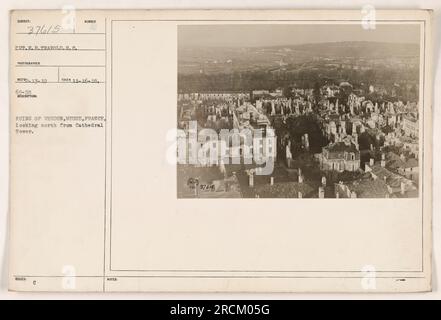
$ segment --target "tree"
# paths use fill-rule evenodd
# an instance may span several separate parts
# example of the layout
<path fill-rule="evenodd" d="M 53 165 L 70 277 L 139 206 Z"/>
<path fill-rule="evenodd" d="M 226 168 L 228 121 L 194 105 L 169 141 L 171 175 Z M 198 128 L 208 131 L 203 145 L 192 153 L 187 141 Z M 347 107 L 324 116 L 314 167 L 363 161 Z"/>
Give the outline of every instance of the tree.
<path fill-rule="evenodd" d="M 318 81 L 315 81 L 313 90 L 313 94 L 315 102 L 316 103 L 318 103 L 320 100 L 320 85 Z"/>
<path fill-rule="evenodd" d="M 284 97 L 288 98 L 292 98 L 293 94 L 292 93 L 292 88 L 293 90 L 292 86 L 285 86 L 283 89 L 283 93 Z"/>

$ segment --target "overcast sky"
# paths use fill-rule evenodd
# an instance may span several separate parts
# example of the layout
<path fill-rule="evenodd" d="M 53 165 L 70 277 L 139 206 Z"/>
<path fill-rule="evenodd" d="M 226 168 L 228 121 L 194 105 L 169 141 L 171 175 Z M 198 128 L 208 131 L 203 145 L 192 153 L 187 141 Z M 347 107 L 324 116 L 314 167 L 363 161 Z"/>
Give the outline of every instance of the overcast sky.
<path fill-rule="evenodd" d="M 178 46 L 243 47 L 258 46 L 291 45 L 309 43 L 349 41 L 368 41 L 402 43 L 419 43 L 419 25 L 413 24 L 376 25 L 376 29 L 371 29 L 367 30 L 363 29 L 361 24 L 347 25 L 295 25 L 291 24 L 277 25 L 228 25 L 182 25 L 178 27 Z"/>

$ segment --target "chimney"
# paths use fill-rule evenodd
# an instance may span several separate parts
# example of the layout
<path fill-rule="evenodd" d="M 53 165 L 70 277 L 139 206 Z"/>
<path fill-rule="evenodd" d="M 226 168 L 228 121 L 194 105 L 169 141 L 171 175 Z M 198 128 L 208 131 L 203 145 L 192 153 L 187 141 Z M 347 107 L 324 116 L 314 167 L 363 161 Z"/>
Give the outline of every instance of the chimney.
<path fill-rule="evenodd" d="M 305 149 L 308 150 L 309 150 L 309 136 L 306 132 L 306 134 L 304 134 L 305 145 Z"/>
<path fill-rule="evenodd" d="M 353 133 L 353 142 L 357 150 L 359 150 L 359 142 L 358 135 L 357 133 Z"/>
<path fill-rule="evenodd" d="M 323 199 L 324 197 L 325 199 L 325 189 L 323 187 L 319 187 L 319 192 L 318 190 L 319 198 Z"/>
<path fill-rule="evenodd" d="M 401 182 L 400 186 L 401 188 L 401 194 L 404 195 L 406 190 L 405 191 L 406 187 L 406 186 L 404 182 Z"/>
<path fill-rule="evenodd" d="M 302 169 L 300 168 L 298 168 L 298 182 L 301 183 L 303 182 L 304 178 L 302 174 Z"/>
<path fill-rule="evenodd" d="M 270 185 L 273 186 L 274 184 L 274 177 L 270 177 Z"/>
<path fill-rule="evenodd" d="M 254 186 L 254 177 L 253 173 L 249 173 L 249 186 L 252 187 Z"/>
<path fill-rule="evenodd" d="M 387 185 L 387 189 L 389 194 L 392 194 L 393 192 L 393 190 L 391 186 Z"/>

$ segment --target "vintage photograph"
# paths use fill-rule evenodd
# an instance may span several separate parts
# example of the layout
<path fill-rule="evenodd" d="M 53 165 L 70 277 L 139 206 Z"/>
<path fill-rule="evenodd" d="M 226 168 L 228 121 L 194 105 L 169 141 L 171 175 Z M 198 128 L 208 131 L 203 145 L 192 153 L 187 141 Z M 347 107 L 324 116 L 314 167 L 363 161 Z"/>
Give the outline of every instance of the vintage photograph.
<path fill-rule="evenodd" d="M 177 162 L 177 198 L 414 198 L 419 196 L 419 149 L 420 41 L 420 26 L 416 24 L 378 24 L 368 29 L 358 24 L 262 24 L 178 25 Z"/>
<path fill-rule="evenodd" d="M 433 211 L 441 206 L 432 193 L 439 194 L 436 139 L 441 136 L 437 106 L 440 85 L 437 18 L 441 10 L 387 9 L 372 3 L 345 10 L 338 5 L 303 11 L 298 4 L 279 9 L 248 8 L 238 5 L 223 9 L 152 9 L 84 10 L 76 7 L 50 10 L 13 9 L 5 13 L 6 77 L 2 88 L 10 102 L 2 104 L 6 108 L 7 160 L 9 178 L 6 206 L 3 287 L 13 295 L 63 292 L 69 296 L 77 292 L 156 295 L 239 296 L 256 295 L 294 297 L 326 296 L 389 297 L 388 293 L 406 293 L 406 297 L 434 297 L 438 277 L 432 273 L 439 235 L 433 233 Z M 253 304 L 210 305 L 208 310 L 184 303 L 169 305 L 161 319 L 182 315 L 221 315 L 276 315 L 277 311 Z"/>

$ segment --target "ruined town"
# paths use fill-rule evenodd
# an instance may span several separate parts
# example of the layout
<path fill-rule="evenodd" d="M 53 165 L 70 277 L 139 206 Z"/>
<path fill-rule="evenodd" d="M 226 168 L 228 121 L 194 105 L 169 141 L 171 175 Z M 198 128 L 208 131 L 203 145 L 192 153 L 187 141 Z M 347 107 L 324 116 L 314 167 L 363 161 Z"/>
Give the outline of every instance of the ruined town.
<path fill-rule="evenodd" d="M 243 78 L 248 74 L 246 70 L 231 70 L 226 76 L 235 85 L 239 80 L 243 87 L 235 90 L 223 84 L 221 90 L 209 90 L 198 82 L 194 85 L 196 77 L 208 78 L 220 72 L 204 69 L 211 61 L 205 62 L 194 75 L 184 77 L 177 98 L 177 128 L 185 132 L 184 139 L 188 139 L 189 123 L 196 123 L 198 132 L 206 128 L 219 133 L 224 129 L 234 133 L 246 129 L 261 136 L 260 144 L 246 145 L 242 137 L 238 147 L 229 150 L 230 161 L 225 161 L 220 156 L 216 162 L 177 163 L 178 198 L 410 198 L 419 196 L 419 128 L 418 77 L 390 83 L 390 79 L 377 77 L 383 67 L 372 60 L 313 57 L 309 63 L 312 70 L 319 70 L 320 74 L 310 73 L 301 77 L 295 71 L 299 64 L 273 60 L 273 67 L 265 67 L 266 76 L 270 81 L 253 82 L 251 86 Z M 266 149 L 268 161 L 273 161 L 271 173 L 259 174 L 262 164 L 247 160 L 244 154 L 254 148 Z M 385 67 L 398 69 L 398 75 L 407 71 L 417 73 L 411 66 L 410 57 L 405 61 L 391 62 Z M 290 52 L 282 48 L 273 49 L 290 57 Z M 198 145 L 203 147 L 206 138 L 197 140 Z M 261 87 L 268 82 L 273 88 Z M 227 139 L 228 149 L 232 139 Z M 224 64 L 233 63 L 225 59 Z M 319 76 L 326 72 L 328 76 Z M 305 61 L 300 67 L 305 68 Z M 268 137 L 270 131 L 275 133 Z"/>

